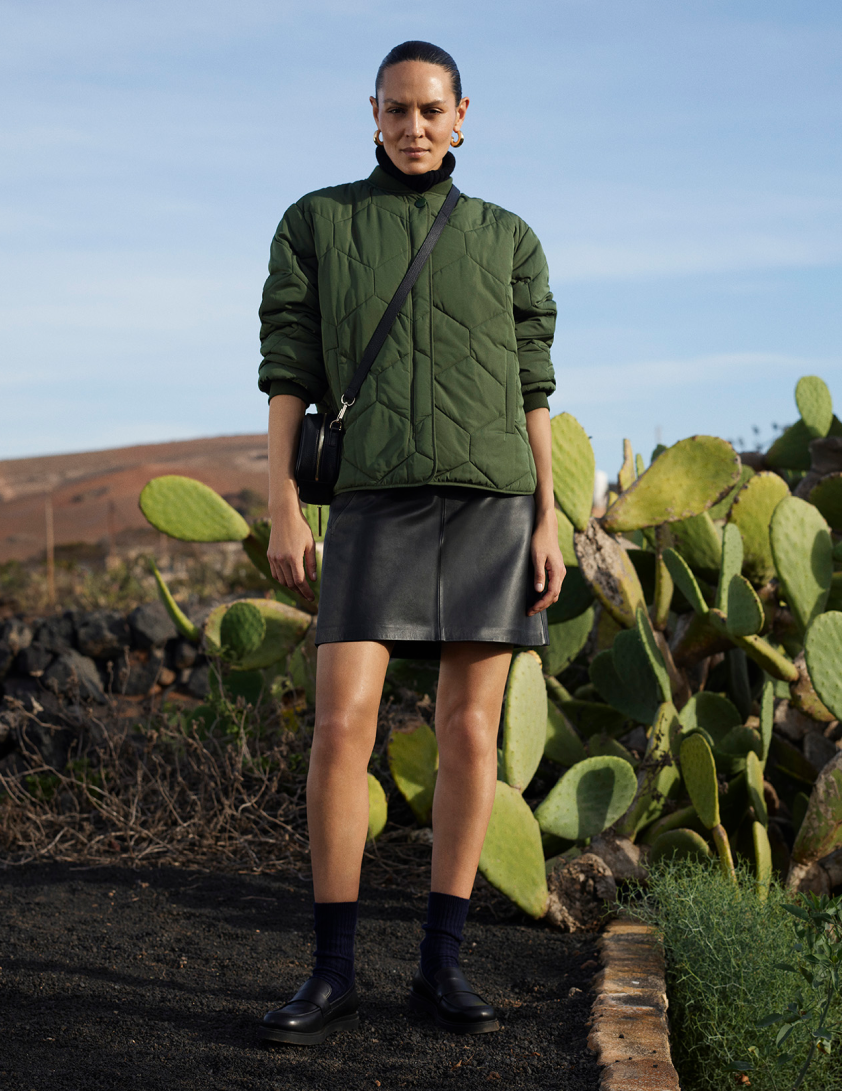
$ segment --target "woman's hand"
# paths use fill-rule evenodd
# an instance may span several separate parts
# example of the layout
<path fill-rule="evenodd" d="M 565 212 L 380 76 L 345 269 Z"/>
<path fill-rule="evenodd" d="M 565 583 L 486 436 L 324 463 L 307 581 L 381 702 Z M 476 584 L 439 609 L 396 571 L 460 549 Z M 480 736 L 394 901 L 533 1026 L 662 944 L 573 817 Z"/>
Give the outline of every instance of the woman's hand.
<path fill-rule="evenodd" d="M 273 577 L 280 583 L 296 591 L 309 601 L 315 601 L 315 595 L 307 580 L 315 581 L 317 574 L 315 542 L 311 528 L 304 517 L 296 496 L 294 504 L 278 511 L 273 518 L 267 556 Z"/>
<path fill-rule="evenodd" d="M 267 557 L 273 577 L 280 583 L 299 592 L 306 600 L 315 601 L 315 596 L 306 578 L 315 581 L 317 573 L 315 545 L 312 532 L 302 513 L 294 473 L 294 461 L 302 419 L 306 408 L 305 402 L 294 395 L 280 394 L 271 398 L 269 405 L 268 446 L 269 478 L 269 511 L 272 525 Z"/>
<path fill-rule="evenodd" d="M 554 508 L 539 514 L 532 534 L 531 549 L 536 591 L 544 593 L 527 612 L 527 616 L 532 616 L 544 610 L 557 601 L 566 571 L 558 540 L 558 527 L 557 518 Z"/>

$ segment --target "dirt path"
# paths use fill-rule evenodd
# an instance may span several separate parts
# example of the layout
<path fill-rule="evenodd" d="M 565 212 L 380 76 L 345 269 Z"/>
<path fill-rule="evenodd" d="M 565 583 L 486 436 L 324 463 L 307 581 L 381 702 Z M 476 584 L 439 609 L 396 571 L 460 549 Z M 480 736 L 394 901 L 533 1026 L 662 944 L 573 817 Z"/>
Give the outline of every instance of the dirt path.
<path fill-rule="evenodd" d="M 521 917 L 499 922 L 488 908 L 472 912 L 466 931 L 464 968 L 479 989 L 501 1011 L 502 1031 L 468 1038 L 444 1034 L 408 1012 L 404 999 L 416 960 L 425 892 L 364 889 L 358 943 L 358 984 L 363 1004 L 360 1031 L 333 1036 L 323 1047 L 260 1050 L 254 1032 L 263 1012 L 288 996 L 309 973 L 312 945 L 309 886 L 287 876 L 221 875 L 172 868 L 135 871 L 117 867 L 78 868 L 71 865 L 32 865 L 0 873 L 0 1085 L 7 1091 L 193 1091 L 276 1091 L 318 1089 L 489 1087 L 596 1091 L 597 1069 L 585 1042 L 590 1000 L 586 987 L 596 969 L 593 939 L 558 935 Z"/>

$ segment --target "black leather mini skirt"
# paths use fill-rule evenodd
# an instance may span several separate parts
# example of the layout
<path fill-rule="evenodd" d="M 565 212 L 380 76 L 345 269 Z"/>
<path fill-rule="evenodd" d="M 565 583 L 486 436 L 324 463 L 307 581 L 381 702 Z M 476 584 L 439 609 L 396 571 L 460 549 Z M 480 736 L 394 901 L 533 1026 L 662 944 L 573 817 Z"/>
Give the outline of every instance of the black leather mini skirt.
<path fill-rule="evenodd" d="M 534 504 L 532 495 L 510 495 L 460 486 L 424 486 L 343 492 L 332 501 L 325 538 L 316 643 L 363 641 L 396 642 L 391 655 L 406 657 L 439 656 L 441 641 L 474 641 L 536 646 L 548 644 L 546 611 L 529 618 L 526 611 L 537 599 L 531 557 Z"/>

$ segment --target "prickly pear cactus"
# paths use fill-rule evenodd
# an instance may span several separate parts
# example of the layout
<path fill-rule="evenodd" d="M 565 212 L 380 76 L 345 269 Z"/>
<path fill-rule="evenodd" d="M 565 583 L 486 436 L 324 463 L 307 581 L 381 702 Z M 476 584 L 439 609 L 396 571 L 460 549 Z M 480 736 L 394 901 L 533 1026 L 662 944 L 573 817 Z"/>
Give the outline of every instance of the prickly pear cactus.
<path fill-rule="evenodd" d="M 687 790 L 696 812 L 706 828 L 711 830 L 720 823 L 719 800 L 715 762 L 710 746 L 700 734 L 693 734 L 683 740 L 680 749 L 681 772 Z"/>
<path fill-rule="evenodd" d="M 767 829 L 762 823 L 755 821 L 752 825 L 752 834 L 755 862 L 755 889 L 758 897 L 762 902 L 767 898 L 772 876 L 772 854 Z"/>
<path fill-rule="evenodd" d="M 246 520 L 212 488 L 194 479 L 179 475 L 163 475 L 150 480 L 141 491 L 139 501 L 140 509 L 151 525 L 171 537 L 181 540 L 203 542 L 242 541 L 250 534 Z"/>
<path fill-rule="evenodd" d="M 812 489 L 809 496 L 810 501 L 821 513 L 831 528 L 838 533 L 842 531 L 842 473 L 834 473 L 823 477 Z"/>
<path fill-rule="evenodd" d="M 491 817 L 479 860 L 479 870 L 486 880 L 512 900 L 519 908 L 534 918 L 542 918 L 547 911 L 548 895 L 543 848 L 540 828 L 528 805 L 518 791 L 498 779 Z"/>
<path fill-rule="evenodd" d="M 594 596 L 590 586 L 585 580 L 578 567 L 572 568 L 568 567 L 557 602 L 551 605 L 547 611 L 547 619 L 550 626 L 563 622 L 567 622 L 579 617 L 587 611 L 594 601 Z M 569 563 L 565 557 L 565 564 Z"/>
<path fill-rule="evenodd" d="M 642 608 L 638 608 L 636 615 L 636 629 L 650 668 L 655 678 L 663 702 L 670 702 L 672 697 L 669 675 L 661 652 L 657 644 L 652 626 L 646 611 Z M 624 672 L 621 664 L 621 674 Z"/>
<path fill-rule="evenodd" d="M 545 748 L 548 712 L 547 693 L 540 660 L 533 650 L 517 653 L 512 662 L 506 689 L 503 729 L 502 763 L 503 779 L 521 793 L 531 781 Z"/>
<path fill-rule="evenodd" d="M 611 649 L 598 653 L 591 662 L 589 670 L 590 679 L 603 699 L 610 705 L 639 723 L 650 724 L 664 698 L 656 675 L 652 667 L 639 632 L 635 629 L 621 631 L 617 636 Z"/>
<path fill-rule="evenodd" d="M 756 820 L 764 825 L 768 825 L 768 813 L 764 795 L 763 772 L 762 762 L 755 751 L 750 751 L 747 756 L 745 766 L 746 786 L 750 803 L 754 810 Z"/>
<path fill-rule="evenodd" d="M 578 568 L 578 559 L 575 552 L 574 543 L 575 528 L 563 511 L 557 509 L 558 533 L 558 542 L 564 563 L 568 571 Z"/>
<path fill-rule="evenodd" d="M 423 825 L 428 825 L 431 819 L 433 800 L 439 756 L 435 734 L 426 722 L 420 721 L 413 725 L 393 728 L 389 738 L 387 749 L 389 768 L 396 785 L 409 804 L 417 820 Z"/>
<path fill-rule="evenodd" d="M 544 755 L 562 766 L 569 767 L 586 758 L 587 754 L 581 740 L 561 710 L 550 701 L 548 705 L 548 713 L 547 730 Z"/>
<path fill-rule="evenodd" d="M 724 739 L 733 728 L 742 725 L 742 717 L 736 707 L 726 698 L 716 693 L 701 691 L 691 696 L 679 714 L 683 736 L 689 736 L 694 730 L 699 730 L 709 741 L 710 746 L 714 746 Z"/>
<path fill-rule="evenodd" d="M 629 808 L 637 790 L 637 780 L 630 764 L 621 758 L 612 756 L 589 757 L 578 763 L 566 772 L 535 811 L 535 817 L 541 829 L 568 840 L 574 840 L 594 836 L 611 825 Z"/>
<path fill-rule="evenodd" d="M 822 379 L 817 376 L 802 376 L 796 384 L 795 399 L 803 422 L 812 439 L 827 436 L 833 420 L 833 409 L 830 391 Z"/>
<path fill-rule="evenodd" d="M 639 578 L 628 554 L 616 540 L 604 531 L 597 521 L 592 519 L 585 531 L 574 534 L 574 545 L 582 575 L 590 586 L 594 594 L 617 623 L 629 629 L 635 624 L 637 607 L 646 605 Z"/>
<path fill-rule="evenodd" d="M 726 610 L 727 610 L 727 627 L 729 634 L 736 636 L 748 636 L 758 634 L 764 625 L 765 616 L 761 602 L 749 581 L 740 574 L 734 574 L 728 587 Z"/>
<path fill-rule="evenodd" d="M 805 636 L 805 658 L 808 672 L 816 692 L 825 706 L 831 711 L 836 718 L 842 720 L 842 613 L 834 611 L 819 615 L 811 623 Z"/>
<path fill-rule="evenodd" d="M 603 520 L 604 529 L 610 532 L 624 532 L 685 519 L 701 514 L 733 487 L 740 475 L 740 459 L 729 443 L 716 437 L 695 436 L 680 441 L 662 453 L 651 465 L 648 470 L 622 493 L 607 512 Z"/>
<path fill-rule="evenodd" d="M 675 547 L 691 568 L 696 571 L 709 572 L 718 571 L 721 563 L 722 541 L 721 531 L 714 523 L 708 512 L 703 512 L 699 515 L 671 524 Z"/>
<path fill-rule="evenodd" d="M 819 775 L 810 797 L 806 812 L 795 840 L 792 851 L 792 860 L 794 865 L 807 865 L 817 861 L 842 845 L 842 751 L 826 764 Z"/>
<path fill-rule="evenodd" d="M 383 830 L 386 824 L 388 815 L 387 800 L 383 787 L 374 775 L 369 772 L 367 776 L 368 780 L 369 812 L 367 839 L 370 842 L 375 840 Z"/>
<path fill-rule="evenodd" d="M 552 622 L 548 625 L 549 633 L 549 645 L 535 649 L 542 663 L 544 672 L 549 675 L 557 675 L 567 667 L 584 648 L 594 624 L 594 608 L 588 608 L 585 612 L 567 621 L 559 622 Z"/>
<path fill-rule="evenodd" d="M 656 839 L 651 848 L 650 860 L 653 866 L 666 859 L 684 859 L 688 858 L 699 859 L 710 858 L 711 854 L 710 848 L 702 837 L 694 831 L 689 829 L 679 828 L 664 832 Z"/>
<path fill-rule="evenodd" d="M 258 649 L 266 636 L 266 623 L 263 615 L 254 604 L 247 601 L 239 601 L 231 604 L 221 617 L 220 628 L 220 645 L 223 652 L 235 662 L 241 662 Z"/>
<path fill-rule="evenodd" d="M 150 567 L 156 582 L 161 600 L 176 628 L 185 638 L 195 643 L 199 643 L 201 639 L 201 631 L 187 616 L 178 605 L 172 595 L 169 588 L 160 573 L 154 561 L 150 560 Z"/>
<path fill-rule="evenodd" d="M 553 478 L 556 501 L 569 520 L 577 530 L 584 531 L 590 518 L 593 501 L 595 473 L 595 461 L 592 447 L 585 431 L 576 419 L 568 413 L 562 413 L 551 420 Z"/>
<path fill-rule="evenodd" d="M 698 615 L 704 617 L 708 611 L 708 607 L 695 576 L 691 570 L 688 564 L 680 554 L 671 548 L 664 550 L 663 559 L 676 585 Z"/>
<path fill-rule="evenodd" d="M 682 728 L 672 701 L 667 700 L 659 708 L 648 739 L 646 751 L 638 772 L 638 791 L 629 809 L 616 824 L 617 832 L 633 840 L 639 831 L 660 817 L 667 799 L 675 795 L 680 785 L 680 774 L 672 756 L 672 745 Z"/>
<path fill-rule="evenodd" d="M 773 514 L 770 527 L 770 536 L 775 564 L 791 612 L 802 631 L 806 630 L 812 620 L 824 610 L 830 589 L 833 570 L 831 537 L 825 520 L 814 506 L 796 497 L 787 497 L 778 505 Z"/>
<path fill-rule="evenodd" d="M 259 647 L 234 665 L 239 670 L 252 670 L 264 668 L 285 658 L 305 635 L 311 623 L 311 616 L 285 604 L 265 599 L 249 599 L 244 601 L 254 606 L 262 615 L 265 625 L 265 636 Z M 223 617 L 232 604 L 222 604 L 214 609 L 205 621 L 204 632 L 205 640 L 209 650 L 217 654 L 221 651 L 222 643 L 221 627 Z"/>
<path fill-rule="evenodd" d="M 776 573 L 771 547 L 769 528 L 775 508 L 789 493 L 789 488 L 777 473 L 763 472 L 755 475 L 740 489 L 729 512 L 728 520 L 738 527 L 742 535 L 744 548 L 744 570 L 749 579 L 757 585 L 765 585 Z"/>

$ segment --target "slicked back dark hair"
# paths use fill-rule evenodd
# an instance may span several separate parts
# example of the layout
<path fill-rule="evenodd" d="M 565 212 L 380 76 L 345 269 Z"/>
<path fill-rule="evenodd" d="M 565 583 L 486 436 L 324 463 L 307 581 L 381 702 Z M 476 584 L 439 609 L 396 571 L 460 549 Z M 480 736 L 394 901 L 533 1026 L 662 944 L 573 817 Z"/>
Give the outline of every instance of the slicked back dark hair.
<path fill-rule="evenodd" d="M 450 75 L 457 104 L 462 100 L 462 90 L 460 74 L 453 57 L 443 49 L 429 42 L 412 40 L 403 43 L 390 50 L 378 68 L 375 84 L 375 97 L 379 99 L 379 93 L 382 87 L 385 72 L 388 68 L 405 61 L 418 61 L 435 64 L 445 69 Z"/>

